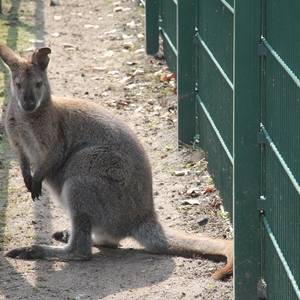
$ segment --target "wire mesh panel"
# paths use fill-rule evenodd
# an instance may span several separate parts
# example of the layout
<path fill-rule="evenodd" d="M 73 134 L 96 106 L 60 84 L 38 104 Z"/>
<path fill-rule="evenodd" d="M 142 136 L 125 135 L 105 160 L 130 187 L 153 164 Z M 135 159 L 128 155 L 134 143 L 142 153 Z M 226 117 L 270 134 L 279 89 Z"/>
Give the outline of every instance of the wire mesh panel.
<path fill-rule="evenodd" d="M 159 49 L 159 33 L 163 40 L 164 54 L 168 65 L 171 71 L 175 72 L 177 64 L 177 0 L 139 0 L 145 5 L 146 9 L 146 46 L 147 54 L 156 54 Z"/>
<path fill-rule="evenodd" d="M 232 187 L 233 151 L 232 137 L 233 131 L 233 21 L 234 13 L 233 8 L 230 3 L 223 0 L 200 0 L 196 2 L 196 30 L 195 34 L 196 56 L 196 125 L 196 142 L 208 153 L 209 167 L 217 185 L 221 192 L 227 210 L 232 211 Z"/>
<path fill-rule="evenodd" d="M 164 55 L 166 59 L 170 69 L 174 72 L 176 71 L 177 51 L 177 0 L 160 0 L 160 12 L 159 27 L 160 31 L 163 41 L 164 51 Z"/>
<path fill-rule="evenodd" d="M 263 1 L 263 29 L 261 41 L 263 52 L 262 64 L 263 68 L 262 77 L 262 110 L 261 131 L 264 141 L 262 160 L 262 194 L 264 199 L 262 220 L 263 232 L 262 275 L 267 285 L 268 299 L 300 299 L 299 284 L 300 280 L 300 151 L 300 40 L 297 33 L 299 29 L 299 15 L 300 5 L 299 1 L 294 0 L 287 3 L 283 0 Z"/>

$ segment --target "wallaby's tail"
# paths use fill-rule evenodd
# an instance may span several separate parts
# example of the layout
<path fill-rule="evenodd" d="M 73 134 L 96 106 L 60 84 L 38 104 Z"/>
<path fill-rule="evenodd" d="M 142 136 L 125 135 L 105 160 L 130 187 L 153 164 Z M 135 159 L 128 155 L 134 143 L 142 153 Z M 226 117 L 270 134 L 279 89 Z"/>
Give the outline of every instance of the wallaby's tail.
<path fill-rule="evenodd" d="M 161 225 L 156 220 L 152 220 L 143 223 L 134 231 L 133 235 L 145 248 L 149 252 L 159 254 L 165 254 L 183 256 L 210 255 L 223 256 L 227 258 L 226 266 L 213 273 L 212 277 L 215 279 L 221 279 L 231 274 L 233 270 L 233 248 L 232 241 L 226 240 L 216 239 L 195 235 L 191 235 L 180 232 L 167 229 L 163 229 Z"/>

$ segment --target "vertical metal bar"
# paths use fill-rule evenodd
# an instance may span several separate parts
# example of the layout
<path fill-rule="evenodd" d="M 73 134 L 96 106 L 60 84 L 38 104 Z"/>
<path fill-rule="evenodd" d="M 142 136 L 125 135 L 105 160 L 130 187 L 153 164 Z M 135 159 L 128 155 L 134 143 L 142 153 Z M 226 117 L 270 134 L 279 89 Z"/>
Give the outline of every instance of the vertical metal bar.
<path fill-rule="evenodd" d="M 233 185 L 234 193 L 234 202 L 235 258 L 234 275 L 235 279 L 235 300 L 251 300 L 256 298 L 257 288 L 257 284 L 260 277 L 260 243 L 259 214 L 256 203 L 260 193 L 260 147 L 257 142 L 257 132 L 259 131 L 260 111 L 260 61 L 257 55 L 257 47 L 260 37 L 260 0 L 247 0 L 241 1 L 235 0 L 234 37 L 234 127 L 234 181 Z"/>
<path fill-rule="evenodd" d="M 152 55 L 157 53 L 159 49 L 159 0 L 147 0 L 145 2 L 146 24 L 146 50 L 147 54 Z"/>
<path fill-rule="evenodd" d="M 177 50 L 178 54 L 177 59 L 177 72 L 178 106 L 178 134 L 179 142 L 187 144 L 193 143 L 195 132 L 196 121 L 195 120 L 195 94 L 194 90 L 195 80 L 195 71 L 194 67 L 195 63 L 195 47 L 193 42 L 195 29 L 195 0 L 179 0 L 177 4 Z"/>
<path fill-rule="evenodd" d="M 260 100 L 261 106 L 260 117 L 260 121 L 265 125 L 266 113 L 266 55 L 262 54 L 264 55 L 260 55 Z M 267 254 L 265 250 L 266 244 L 266 234 L 265 229 L 262 223 L 263 214 L 260 217 L 260 226 L 261 234 L 260 238 L 261 242 L 261 252 L 260 256 L 261 262 L 261 267 L 260 265 L 262 279 L 265 280 L 266 256 Z M 266 195 L 266 144 L 262 142 L 260 146 L 261 152 L 261 165 L 260 188 L 260 195 Z M 261 28 L 261 36 L 265 36 L 266 32 L 266 0 L 261 0 L 261 14 L 260 18 L 261 18 L 260 24 Z"/>

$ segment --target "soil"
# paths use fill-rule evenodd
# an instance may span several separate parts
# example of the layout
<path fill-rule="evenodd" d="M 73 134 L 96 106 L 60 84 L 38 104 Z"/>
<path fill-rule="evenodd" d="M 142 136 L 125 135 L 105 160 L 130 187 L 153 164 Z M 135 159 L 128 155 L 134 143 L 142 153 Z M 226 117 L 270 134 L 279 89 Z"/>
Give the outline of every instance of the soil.
<path fill-rule="evenodd" d="M 207 171 L 207 164 L 203 153 L 187 147 L 178 148 L 176 98 L 173 75 L 166 69 L 165 62 L 146 55 L 144 48 L 144 8 L 138 5 L 136 1 L 126 0 L 113 3 L 109 0 L 90 1 L 76 0 L 61 0 L 59 6 L 50 6 L 50 1 L 27 1 L 27 8 L 38 21 L 39 29 L 31 46 L 50 46 L 52 50 L 49 74 L 53 94 L 86 99 L 107 107 L 131 126 L 144 145 L 152 163 L 155 201 L 157 211 L 163 225 L 194 233 L 204 233 L 210 236 L 222 238 L 231 238 L 231 232 L 226 215 L 221 209 L 222 202 Z M 133 240 L 124 240 L 120 249 L 99 251 L 95 249 L 93 260 L 86 262 L 27 261 L 8 259 L 0 255 L 0 299 L 188 299 L 232 299 L 232 278 L 222 281 L 215 281 L 210 278 L 213 271 L 225 263 L 199 258 L 187 258 L 153 255 L 143 252 Z M 1 204 L 0 223 L 0 241 L 3 251 L 36 243 L 57 243 L 50 238 L 53 232 L 68 228 L 69 222 L 60 207 L 48 198 L 46 190 L 40 201 L 33 202 L 25 189 L 18 165 L 5 142 L 0 161 Z M 3 130 L 0 125 L 0 139 Z"/>

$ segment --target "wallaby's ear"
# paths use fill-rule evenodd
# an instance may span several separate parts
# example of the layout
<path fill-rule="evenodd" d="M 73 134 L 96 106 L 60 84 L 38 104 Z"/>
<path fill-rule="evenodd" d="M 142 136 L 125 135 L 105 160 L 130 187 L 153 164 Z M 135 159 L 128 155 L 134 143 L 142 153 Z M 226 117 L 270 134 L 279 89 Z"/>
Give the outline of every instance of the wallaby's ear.
<path fill-rule="evenodd" d="M 49 56 L 47 56 L 51 53 L 51 49 L 47 47 L 45 47 L 43 48 L 38 49 L 33 53 L 32 58 L 32 63 L 38 66 L 43 70 L 45 70 L 47 67 L 50 60 Z"/>
<path fill-rule="evenodd" d="M 12 70 L 16 68 L 17 68 L 20 63 L 21 59 L 13 50 L 8 47 L 4 45 L 0 45 L 0 56 L 6 65 Z"/>

